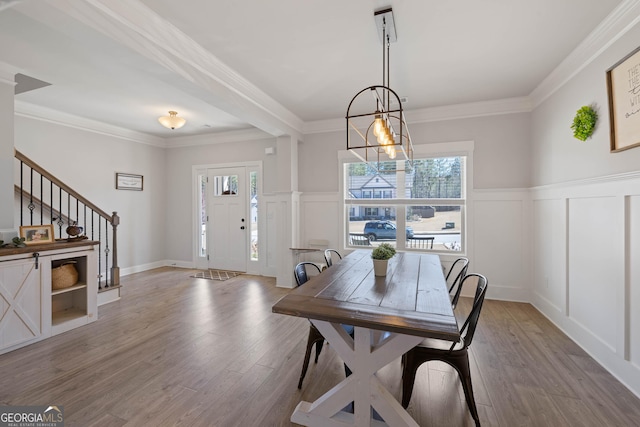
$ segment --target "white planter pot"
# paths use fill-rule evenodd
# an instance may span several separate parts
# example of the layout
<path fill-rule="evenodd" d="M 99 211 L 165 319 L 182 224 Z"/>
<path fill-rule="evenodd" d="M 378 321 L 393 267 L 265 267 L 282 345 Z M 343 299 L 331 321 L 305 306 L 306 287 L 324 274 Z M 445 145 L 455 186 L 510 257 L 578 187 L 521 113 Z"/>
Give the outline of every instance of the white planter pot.
<path fill-rule="evenodd" d="M 377 276 L 382 277 L 386 276 L 388 264 L 388 260 L 381 260 L 373 259 L 374 271 L 374 275 Z"/>

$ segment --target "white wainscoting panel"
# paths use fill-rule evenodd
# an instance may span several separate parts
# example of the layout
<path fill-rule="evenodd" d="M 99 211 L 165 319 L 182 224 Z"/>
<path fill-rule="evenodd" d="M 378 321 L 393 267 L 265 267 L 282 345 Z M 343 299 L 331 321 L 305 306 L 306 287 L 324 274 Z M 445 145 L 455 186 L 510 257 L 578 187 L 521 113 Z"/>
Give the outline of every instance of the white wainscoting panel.
<path fill-rule="evenodd" d="M 277 246 L 277 220 L 278 206 L 277 199 L 272 196 L 264 196 L 265 201 L 264 206 L 265 210 L 266 228 L 265 226 L 266 235 L 264 239 L 261 239 L 261 242 L 266 242 L 267 246 L 266 250 L 262 253 L 266 257 L 265 264 L 265 270 L 263 274 L 268 276 L 275 277 L 277 276 L 278 257 Z"/>
<path fill-rule="evenodd" d="M 569 257 L 568 261 L 569 271 L 569 317 L 611 348 L 611 351 L 616 351 L 616 339 L 617 321 L 619 317 L 618 303 L 623 287 L 620 273 L 624 267 L 621 251 L 615 249 L 621 243 L 619 239 L 621 223 L 613 220 L 619 208 L 615 197 L 574 198 L 569 201 L 568 232 Z"/>
<path fill-rule="evenodd" d="M 529 301 L 530 290 L 529 285 L 527 252 L 528 232 L 529 228 L 525 223 L 525 209 L 527 194 L 519 190 L 512 193 L 483 191 L 481 200 L 476 199 L 470 212 L 469 230 L 470 258 L 470 270 L 485 275 L 489 281 L 488 298 L 517 301 Z"/>
<path fill-rule="evenodd" d="M 537 231 L 534 235 L 532 240 L 533 246 L 532 250 L 533 258 L 533 293 L 543 300 L 548 308 L 554 311 L 556 315 L 565 315 L 567 302 L 566 297 L 566 283 L 567 279 L 566 266 L 567 257 L 566 248 L 566 202 L 562 199 L 537 200 L 533 202 L 533 229 Z"/>
<path fill-rule="evenodd" d="M 344 221 L 343 217 L 340 210 L 340 201 L 338 193 L 303 193 L 301 197 L 301 211 L 300 215 L 303 228 L 300 245 L 305 246 L 311 240 L 317 239 L 329 241 L 329 247 L 343 252 L 344 244 L 340 236 Z"/>
<path fill-rule="evenodd" d="M 627 283 L 627 290 L 626 295 L 628 295 L 629 301 L 626 307 L 626 312 L 629 313 L 627 322 L 629 326 L 629 359 L 636 369 L 640 369 L 640 196 L 635 195 L 628 198 L 628 208 L 629 230 L 627 237 L 629 252 L 627 258 L 627 262 L 629 266 L 629 273 Z"/>
<path fill-rule="evenodd" d="M 635 394 L 640 396 L 640 261 L 640 171 L 533 188 L 531 194 L 533 209 L 533 263 L 532 304 L 559 327 Z M 566 296 L 563 310 L 562 297 Z"/>

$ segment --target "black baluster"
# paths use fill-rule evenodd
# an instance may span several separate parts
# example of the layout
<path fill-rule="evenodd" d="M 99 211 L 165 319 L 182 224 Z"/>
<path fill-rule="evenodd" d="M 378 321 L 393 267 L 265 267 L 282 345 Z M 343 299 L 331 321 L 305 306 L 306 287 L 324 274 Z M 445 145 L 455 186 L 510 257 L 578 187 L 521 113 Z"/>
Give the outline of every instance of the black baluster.
<path fill-rule="evenodd" d="M 101 228 L 101 223 L 102 222 L 98 221 L 98 244 L 99 252 L 97 253 L 101 254 L 102 253 L 102 249 Z M 102 277 L 102 273 L 101 264 L 102 266 L 101 256 L 98 256 L 98 271 L 100 280 Z M 102 289 L 102 280 L 101 280 L 99 282 L 99 289 Z"/>
<path fill-rule="evenodd" d="M 43 220 L 44 212 L 44 198 L 43 191 L 44 181 L 44 177 L 40 174 L 40 218 L 41 222 L 39 223 L 44 224 L 44 218 Z"/>
<path fill-rule="evenodd" d="M 51 181 L 49 181 L 50 191 L 50 198 L 49 202 L 50 208 L 50 215 L 52 224 L 55 219 L 54 215 L 53 200 L 53 182 Z"/>
<path fill-rule="evenodd" d="M 24 176 L 23 168 L 24 164 L 21 160 L 20 165 L 20 225 L 24 225 L 23 216 L 23 207 L 24 203 L 23 198 L 24 197 L 23 192 L 23 174 Z"/>
<path fill-rule="evenodd" d="M 109 266 L 109 255 L 110 251 L 109 246 L 109 236 L 108 238 L 109 225 L 108 221 L 105 217 L 105 288 L 108 288 L 110 285 L 110 274 L 108 264 Z"/>
<path fill-rule="evenodd" d="M 61 187 L 59 187 L 59 217 L 57 223 L 59 227 L 59 234 L 62 235 L 62 226 L 64 223 L 62 216 L 63 216 L 63 210 L 62 203 L 63 195 L 62 191 L 63 191 Z"/>

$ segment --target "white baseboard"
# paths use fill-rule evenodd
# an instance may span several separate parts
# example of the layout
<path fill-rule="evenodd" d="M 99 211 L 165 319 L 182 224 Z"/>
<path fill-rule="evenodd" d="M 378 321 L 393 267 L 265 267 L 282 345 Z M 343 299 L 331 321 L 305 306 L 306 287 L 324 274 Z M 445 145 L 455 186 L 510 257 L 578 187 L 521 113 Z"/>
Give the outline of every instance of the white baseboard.
<path fill-rule="evenodd" d="M 486 298 L 496 300 L 516 302 L 522 302 L 529 303 L 531 300 L 530 293 L 528 289 L 519 288 L 504 286 L 493 285 L 489 282 Z"/>
<path fill-rule="evenodd" d="M 97 295 L 97 305 L 100 306 L 116 301 L 120 299 L 120 286 L 106 291 L 100 292 Z"/>
<path fill-rule="evenodd" d="M 163 262 L 163 266 L 167 266 L 183 268 L 192 269 L 196 268 L 195 263 L 190 261 L 168 260 L 164 260 Z"/>
<path fill-rule="evenodd" d="M 121 277 L 140 272 L 142 272 L 158 268 L 167 266 L 171 266 L 185 268 L 195 268 L 192 262 L 166 260 L 162 260 L 151 263 L 124 268 L 121 268 L 120 273 Z"/>

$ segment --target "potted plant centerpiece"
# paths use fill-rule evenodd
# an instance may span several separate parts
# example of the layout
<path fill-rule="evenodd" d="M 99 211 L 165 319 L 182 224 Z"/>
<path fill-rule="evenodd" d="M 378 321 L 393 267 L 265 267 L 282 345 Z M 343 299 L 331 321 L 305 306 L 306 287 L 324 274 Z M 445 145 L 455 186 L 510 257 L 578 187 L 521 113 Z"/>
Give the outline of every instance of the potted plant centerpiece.
<path fill-rule="evenodd" d="M 396 249 L 388 243 L 382 243 L 372 251 L 371 256 L 373 260 L 374 268 L 374 272 L 375 276 L 386 276 L 388 261 L 391 258 L 396 254 Z"/>

